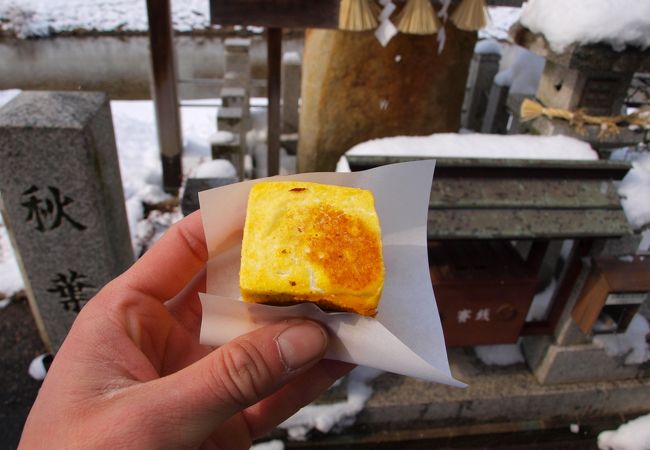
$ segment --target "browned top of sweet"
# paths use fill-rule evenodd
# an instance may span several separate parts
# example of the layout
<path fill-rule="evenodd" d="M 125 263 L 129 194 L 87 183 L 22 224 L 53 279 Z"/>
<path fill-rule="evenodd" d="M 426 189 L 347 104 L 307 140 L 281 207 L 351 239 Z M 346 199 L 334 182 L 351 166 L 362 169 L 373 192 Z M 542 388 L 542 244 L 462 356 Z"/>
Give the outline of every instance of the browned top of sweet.
<path fill-rule="evenodd" d="M 359 217 L 351 216 L 338 209 L 325 204 L 321 204 L 310 208 L 306 212 L 309 232 L 305 233 L 309 249 L 308 259 L 313 263 L 322 267 L 332 283 L 347 288 L 357 290 L 364 288 L 381 276 L 383 270 L 379 237 Z"/>

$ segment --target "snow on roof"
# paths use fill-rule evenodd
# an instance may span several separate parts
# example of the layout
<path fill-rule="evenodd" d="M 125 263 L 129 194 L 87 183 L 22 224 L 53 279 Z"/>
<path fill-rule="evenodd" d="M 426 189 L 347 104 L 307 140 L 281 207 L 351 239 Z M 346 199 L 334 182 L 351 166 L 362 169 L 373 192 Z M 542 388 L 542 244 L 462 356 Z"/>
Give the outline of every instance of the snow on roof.
<path fill-rule="evenodd" d="M 564 136 L 550 136 L 470 134 L 441 133 L 422 137 L 393 137 L 368 141 L 357 145 L 348 151 L 346 155 L 372 155 L 395 156 L 474 158 L 516 159 L 573 160 L 598 160 L 598 154 L 585 142 Z"/>
<path fill-rule="evenodd" d="M 576 43 L 580 44 L 609 43 L 615 50 L 622 51 L 627 45 L 647 48 L 650 44 L 650 2 L 646 0 L 573 0 L 569 1 L 551 0 L 530 0 L 523 4 L 520 23 L 534 32 L 543 34 L 555 52 L 561 53 L 570 45 Z"/>
<path fill-rule="evenodd" d="M 148 28 L 146 0 L 5 0 L 0 2 L 0 31 L 6 31 L 15 34 L 18 38 L 40 37 L 81 30 L 101 32 L 146 32 Z M 182 32 L 210 28 L 209 0 L 172 0 L 172 19 L 174 30 Z"/>

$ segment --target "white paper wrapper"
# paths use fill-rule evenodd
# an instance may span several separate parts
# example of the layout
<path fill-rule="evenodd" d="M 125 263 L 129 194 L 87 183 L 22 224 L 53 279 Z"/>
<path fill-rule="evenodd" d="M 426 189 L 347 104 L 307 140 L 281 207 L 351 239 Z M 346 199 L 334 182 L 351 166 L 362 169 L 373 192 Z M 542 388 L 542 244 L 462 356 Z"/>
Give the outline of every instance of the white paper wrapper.
<path fill-rule="evenodd" d="M 311 304 L 280 307 L 246 303 L 240 300 L 239 281 L 240 249 L 249 190 L 258 180 L 234 184 L 201 192 L 199 196 L 209 257 L 207 265 L 207 293 L 200 295 L 203 308 L 201 342 L 210 345 L 222 345 L 234 338 L 269 323 L 293 317 L 311 318 L 324 324 L 330 330 L 332 338 L 325 357 L 455 386 L 465 386 L 451 376 L 440 321 L 429 274 L 426 237 L 429 200 L 435 161 L 420 161 L 390 165 L 355 173 L 312 173 L 272 178 L 276 180 L 308 181 L 363 188 L 373 192 L 382 230 L 383 253 L 386 272 L 383 292 L 376 319 L 349 313 L 326 313 Z"/>

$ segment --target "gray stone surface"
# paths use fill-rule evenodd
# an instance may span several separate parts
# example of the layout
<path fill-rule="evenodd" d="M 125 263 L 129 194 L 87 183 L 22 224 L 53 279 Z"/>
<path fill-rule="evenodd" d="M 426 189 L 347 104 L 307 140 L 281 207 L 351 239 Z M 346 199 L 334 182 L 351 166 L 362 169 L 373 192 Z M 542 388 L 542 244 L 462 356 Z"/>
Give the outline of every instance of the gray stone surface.
<path fill-rule="evenodd" d="M 0 111 L 0 190 L 3 202 L 3 216 L 15 245 L 26 284 L 26 290 L 42 335 L 53 350 L 58 349 L 75 317 L 78 309 L 106 283 L 126 269 L 134 261 L 126 215 L 110 110 L 107 97 L 100 93 L 60 92 L 23 92 Z"/>
<path fill-rule="evenodd" d="M 466 89 L 461 112 L 461 127 L 478 131 L 481 129 L 490 91 L 494 78 L 498 71 L 500 58 L 500 54 L 482 54 L 474 53 L 471 61 L 466 85 Z"/>
<path fill-rule="evenodd" d="M 650 398 L 650 378 L 565 384 L 549 386 L 540 384 L 523 364 L 501 367 L 484 365 L 467 349 L 454 349 L 448 353 L 453 374 L 470 386 L 465 389 L 455 388 L 391 374 L 385 374 L 373 381 L 374 393 L 357 419 L 357 424 L 375 427 L 402 428 L 417 427 L 421 425 L 432 426 L 458 425 L 504 421 L 510 422 L 539 421 L 552 418 L 566 419 L 568 425 L 582 418 L 628 414 L 632 415 L 646 413 Z"/>
<path fill-rule="evenodd" d="M 624 363 L 626 355 L 616 356 L 608 356 L 603 349 L 591 344 L 568 346 L 553 345 L 548 347 L 544 357 L 534 369 L 534 374 L 540 383 L 548 385 L 553 384 L 627 379 L 634 378 L 645 378 L 650 377 L 650 364 L 636 364 L 628 365 Z"/>

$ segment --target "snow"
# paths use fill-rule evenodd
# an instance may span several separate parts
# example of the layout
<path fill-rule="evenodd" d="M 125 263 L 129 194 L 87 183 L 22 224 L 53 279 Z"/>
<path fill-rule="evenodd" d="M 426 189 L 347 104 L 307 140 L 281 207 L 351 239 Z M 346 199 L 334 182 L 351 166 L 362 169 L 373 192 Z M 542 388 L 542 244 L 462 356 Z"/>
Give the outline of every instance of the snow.
<path fill-rule="evenodd" d="M 513 24 L 519 20 L 521 13 L 521 7 L 516 7 L 496 6 L 494 7 L 488 7 L 488 11 L 490 18 L 488 25 L 484 29 L 479 30 L 478 35 L 479 39 L 486 39 L 490 38 L 503 41 L 507 40 L 509 30 Z"/>
<path fill-rule="evenodd" d="M 10 297 L 24 288 L 24 284 L 21 275 L 13 248 L 10 242 L 7 230 L 3 222 L 0 219 L 0 298 L 5 296 Z"/>
<path fill-rule="evenodd" d="M 305 440 L 310 430 L 314 428 L 321 432 L 326 433 L 333 429 L 351 425 L 372 394 L 373 390 L 368 383 L 383 372 L 378 370 L 365 367 L 357 367 L 347 376 L 347 401 L 329 404 L 311 404 L 306 406 L 284 422 L 279 427 L 287 430 L 289 437 L 294 440 Z"/>
<path fill-rule="evenodd" d="M 524 357 L 520 349 L 519 344 L 505 344 L 501 345 L 497 345 L 475 346 L 474 349 L 476 355 L 484 364 L 502 366 L 524 363 L 525 361 Z"/>
<path fill-rule="evenodd" d="M 545 62 L 544 58 L 518 46 L 507 45 L 504 49 L 499 71 L 495 77 L 494 83 L 501 86 L 509 86 L 510 93 L 534 96 L 536 94 L 540 79 L 544 68 Z"/>
<path fill-rule="evenodd" d="M 250 450 L 284 450 L 285 447 L 283 441 L 279 440 L 273 440 L 261 443 L 252 446 Z"/>
<path fill-rule="evenodd" d="M 29 366 L 28 371 L 29 375 L 36 380 L 40 381 L 44 379 L 47 373 L 47 370 L 44 363 L 44 359 L 50 355 L 47 352 L 38 356 L 32 360 Z"/>
<path fill-rule="evenodd" d="M 625 333 L 617 334 L 606 334 L 594 336 L 593 343 L 598 346 L 604 348 L 605 352 L 610 356 L 618 356 L 627 355 L 624 362 L 626 365 L 641 364 L 650 360 L 650 344 L 646 341 L 646 337 L 650 332 L 650 326 L 647 319 L 640 314 L 636 314 L 630 323 Z"/>
<path fill-rule="evenodd" d="M 357 145 L 348 151 L 346 155 L 373 155 L 396 156 L 431 157 L 523 159 L 580 160 L 598 160 L 598 154 L 586 143 L 569 137 L 561 136 L 543 137 L 539 136 L 519 135 L 462 134 L 449 133 L 441 133 L 423 137 L 395 137 L 372 140 Z"/>
<path fill-rule="evenodd" d="M 525 321 L 540 321 L 546 319 L 551 300 L 557 285 L 557 280 L 553 279 L 543 291 L 536 294 L 533 299 L 526 318 Z"/>
<path fill-rule="evenodd" d="M 650 414 L 636 418 L 622 425 L 616 431 L 604 431 L 599 434 L 598 439 L 598 448 L 601 450 L 646 450 L 650 449 Z"/>
<path fill-rule="evenodd" d="M 226 178 L 233 178 L 237 177 L 236 169 L 231 162 L 221 159 L 217 159 L 204 162 L 197 166 L 193 174 L 193 177 L 200 178 L 212 178 L 210 177 L 219 178 L 217 177 Z"/>
<path fill-rule="evenodd" d="M 650 224 L 650 190 L 650 154 L 645 154 L 632 162 L 632 168 L 626 175 L 619 187 L 618 192 L 622 199 L 622 205 L 628 220 L 633 227 L 637 229 Z"/>
<path fill-rule="evenodd" d="M 627 46 L 647 48 L 650 44 L 650 2 L 643 0 L 583 0 L 579 1 L 539 0 L 529 0 L 523 5 L 520 22 L 533 32 L 543 34 L 553 50 L 559 54 L 572 44 L 581 44 L 608 43 L 617 51 L 621 51 Z"/>
<path fill-rule="evenodd" d="M 476 43 L 474 50 L 474 54 L 496 54 L 501 55 L 502 50 L 501 48 L 501 44 L 497 41 L 493 39 L 486 39 L 480 40 Z"/>
<path fill-rule="evenodd" d="M 20 38 L 42 37 L 80 30 L 102 32 L 147 32 L 148 24 L 145 0 L 5 0 L 0 2 L 0 24 L 0 29 L 14 34 Z M 175 30 L 182 32 L 209 28 L 209 2 L 205 0 L 172 0 L 172 22 Z"/>

